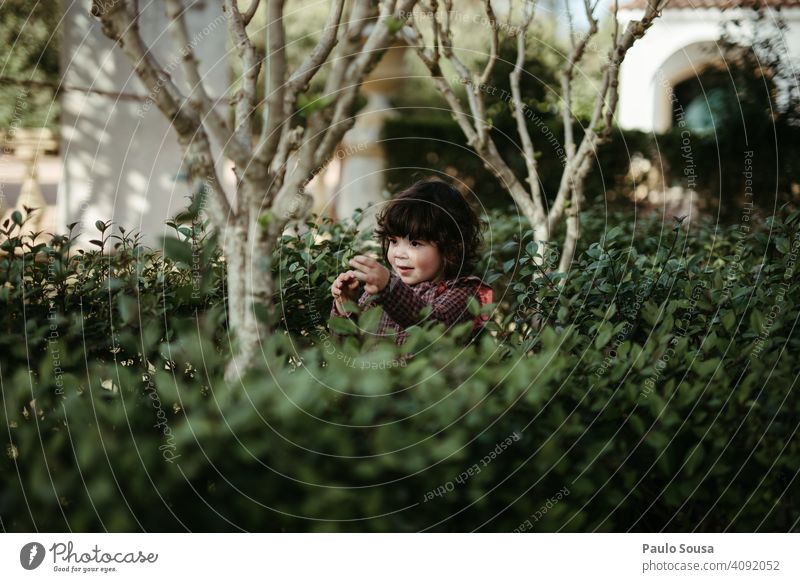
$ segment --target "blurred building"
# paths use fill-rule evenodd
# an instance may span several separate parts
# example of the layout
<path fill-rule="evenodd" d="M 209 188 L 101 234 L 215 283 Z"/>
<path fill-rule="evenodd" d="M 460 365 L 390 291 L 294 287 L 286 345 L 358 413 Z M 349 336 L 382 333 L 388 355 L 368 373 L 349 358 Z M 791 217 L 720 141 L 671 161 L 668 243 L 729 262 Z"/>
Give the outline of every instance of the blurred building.
<path fill-rule="evenodd" d="M 725 21 L 741 20 L 746 33 L 747 21 L 751 22 L 755 7 L 765 7 L 768 21 L 779 17 L 787 24 L 779 43 L 792 60 L 800 59 L 800 0 L 670 0 L 663 12 L 644 37 L 638 40 L 630 50 L 621 68 L 618 122 L 623 129 L 635 129 L 660 133 L 672 127 L 676 109 L 684 114 L 688 125 L 697 128 L 709 123 L 709 117 L 727 98 L 726 91 L 730 91 L 730 84 L 724 87 L 704 78 L 704 73 L 713 65 L 726 65 L 719 45 Z M 619 11 L 618 19 L 623 27 L 628 21 L 641 18 L 647 0 L 635 0 Z"/>

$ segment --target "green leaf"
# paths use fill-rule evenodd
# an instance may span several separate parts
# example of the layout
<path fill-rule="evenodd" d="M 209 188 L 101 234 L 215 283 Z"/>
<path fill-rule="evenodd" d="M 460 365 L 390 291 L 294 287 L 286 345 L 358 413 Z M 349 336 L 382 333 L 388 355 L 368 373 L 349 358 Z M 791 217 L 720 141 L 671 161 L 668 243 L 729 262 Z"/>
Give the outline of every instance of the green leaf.
<path fill-rule="evenodd" d="M 641 311 L 642 318 L 651 326 L 655 326 L 656 322 L 657 322 L 660 315 L 660 310 L 658 305 L 651 301 L 648 301 L 643 304 Z"/>
<path fill-rule="evenodd" d="M 670 439 L 667 435 L 662 432 L 657 431 L 653 429 L 648 435 L 645 440 L 647 443 L 660 453 L 663 453 L 669 444 Z"/>
<path fill-rule="evenodd" d="M 623 232 L 621 226 L 615 226 L 607 232 L 605 238 L 607 241 L 611 241 L 620 236 Z"/>
<path fill-rule="evenodd" d="M 163 240 L 163 248 L 164 256 L 175 261 L 190 265 L 192 264 L 192 249 L 188 243 L 171 237 L 165 237 Z"/>
<path fill-rule="evenodd" d="M 12 221 L 17 225 L 22 225 L 23 221 L 23 218 L 21 212 L 17 210 L 16 210 L 12 212 L 11 217 Z"/>
<path fill-rule="evenodd" d="M 702 362 L 698 362 L 693 366 L 695 371 L 700 377 L 704 377 L 714 373 L 718 368 L 721 361 L 717 358 L 712 358 Z"/>
<path fill-rule="evenodd" d="M 635 434 L 640 436 L 645 434 L 646 428 L 644 421 L 640 417 L 633 412 L 628 418 L 628 419 Z"/>
<path fill-rule="evenodd" d="M 128 324 L 134 321 L 134 317 L 138 314 L 138 302 L 133 298 L 129 296 L 121 294 L 118 299 L 117 306 L 121 318 L 124 324 Z"/>
<path fill-rule="evenodd" d="M 702 442 L 692 449 L 686 459 L 685 469 L 688 475 L 693 475 L 697 468 L 704 458 L 704 452 L 702 446 L 701 448 Z"/>
<path fill-rule="evenodd" d="M 328 323 L 331 330 L 340 335 L 354 335 L 358 333 L 358 329 L 355 323 L 350 318 L 336 316 L 331 318 Z"/>
<path fill-rule="evenodd" d="M 391 34 L 395 34 L 401 30 L 405 22 L 390 15 L 385 17 L 383 21 L 388 30 Z"/>
<path fill-rule="evenodd" d="M 272 220 L 273 216 L 271 212 L 266 212 L 266 213 L 260 216 L 258 220 L 261 227 L 266 229 L 269 225 Z"/>
<path fill-rule="evenodd" d="M 724 327 L 726 331 L 731 332 L 733 331 L 736 321 L 735 315 L 733 311 L 728 311 L 722 318 L 722 322 Z"/>
<path fill-rule="evenodd" d="M 612 331 L 609 327 L 604 325 L 600 332 L 597 335 L 595 339 L 595 347 L 598 349 L 602 349 L 610 340 L 612 335 Z"/>
<path fill-rule="evenodd" d="M 559 345 L 560 341 L 558 334 L 549 326 L 544 327 L 539 334 L 540 339 L 544 348 L 547 349 L 554 349 Z"/>
<path fill-rule="evenodd" d="M 297 99 L 297 105 L 299 110 L 299 115 L 302 117 L 306 117 L 311 114 L 329 107 L 335 100 L 334 96 L 315 97 L 304 94 L 300 94 Z"/>
<path fill-rule="evenodd" d="M 480 304 L 476 297 L 473 296 L 468 299 L 467 308 L 470 314 L 477 317 L 480 313 Z"/>
<path fill-rule="evenodd" d="M 368 333 L 376 333 L 380 321 L 383 313 L 383 309 L 378 307 L 366 310 L 359 316 L 359 327 Z"/>
<path fill-rule="evenodd" d="M 751 331 L 757 334 L 761 332 L 763 326 L 764 320 L 762 313 L 757 309 L 753 309 L 750 316 L 750 323 Z"/>

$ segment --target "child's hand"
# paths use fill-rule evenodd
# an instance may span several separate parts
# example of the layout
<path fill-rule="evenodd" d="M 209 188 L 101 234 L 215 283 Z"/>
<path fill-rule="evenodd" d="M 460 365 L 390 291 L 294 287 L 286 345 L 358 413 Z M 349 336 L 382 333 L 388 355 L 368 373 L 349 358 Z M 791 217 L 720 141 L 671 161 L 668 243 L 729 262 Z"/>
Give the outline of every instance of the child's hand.
<path fill-rule="evenodd" d="M 353 271 L 347 271 L 339 275 L 334 282 L 331 288 L 331 293 L 335 300 L 339 313 L 344 313 L 343 302 L 348 300 L 357 301 L 359 297 L 358 289 L 360 284 Z"/>
<path fill-rule="evenodd" d="M 374 259 L 364 255 L 359 255 L 350 260 L 350 264 L 356 271 L 351 271 L 357 278 L 365 283 L 365 291 L 372 295 L 376 294 L 383 290 L 389 283 L 391 272 Z"/>

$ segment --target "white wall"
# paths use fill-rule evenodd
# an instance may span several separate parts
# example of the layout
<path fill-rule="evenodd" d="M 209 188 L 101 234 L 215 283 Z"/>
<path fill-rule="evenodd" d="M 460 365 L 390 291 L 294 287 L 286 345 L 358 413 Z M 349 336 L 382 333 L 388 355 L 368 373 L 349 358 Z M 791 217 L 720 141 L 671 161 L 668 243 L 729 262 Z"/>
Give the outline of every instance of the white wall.
<path fill-rule="evenodd" d="M 159 236 L 165 234 L 164 220 L 184 207 L 189 189 L 181 170 L 182 155 L 173 129 L 154 104 L 66 90 L 62 97 L 61 148 L 63 175 L 58 194 L 58 229 L 63 232 L 67 223 L 79 221 L 88 238 L 95 238 L 94 221 L 112 219 L 126 228 L 140 230 L 145 236 L 145 244 L 155 246 Z M 88 13 L 87 2 L 62 1 L 63 19 L 62 70 L 64 84 L 75 87 L 89 87 L 100 90 L 145 96 L 149 93 L 138 80 L 124 53 L 103 35 L 98 21 Z M 227 22 L 217 1 L 197 1 L 187 12 L 190 41 L 194 44 L 207 87 L 212 94 L 220 96 L 228 85 L 226 57 Z M 183 79 L 180 54 L 167 28 L 168 22 L 162 2 L 142 3 L 143 11 L 139 25 L 146 42 L 155 42 L 154 53 L 163 67 L 181 84 Z"/>
<path fill-rule="evenodd" d="M 629 51 L 620 71 L 620 96 L 617 122 L 624 129 L 634 129 L 659 132 L 667 131 L 671 124 L 670 90 L 678 83 L 696 75 L 707 62 L 718 59 L 715 48 L 720 35 L 723 19 L 741 17 L 743 12 L 736 10 L 721 11 L 712 9 L 676 10 L 666 9 L 643 38 L 638 40 Z M 784 39 L 787 53 L 797 60 L 800 55 L 800 10 L 794 9 L 780 12 L 790 29 Z M 641 17 L 642 11 L 620 11 L 619 20 L 622 25 L 633 19 Z"/>

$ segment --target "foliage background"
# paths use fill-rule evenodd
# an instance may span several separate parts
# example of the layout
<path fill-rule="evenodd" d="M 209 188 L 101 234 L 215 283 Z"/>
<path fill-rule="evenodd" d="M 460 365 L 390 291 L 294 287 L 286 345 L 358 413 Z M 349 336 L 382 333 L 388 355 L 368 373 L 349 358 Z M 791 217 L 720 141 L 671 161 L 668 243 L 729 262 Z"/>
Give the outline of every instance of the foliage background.
<path fill-rule="evenodd" d="M 660 220 L 610 216 L 616 227 L 587 215 L 588 243 L 562 288 L 558 272 L 543 278 L 533 258 L 538 249 L 519 220 L 491 214 L 492 236 L 503 243 L 487 248 L 480 272 L 496 289 L 497 302 L 488 331 L 473 346 L 463 347 L 464 328 L 444 336 L 436 326 L 415 328 L 403 349 L 370 337 L 375 315 L 364 314 L 358 326 L 336 325 L 346 340 L 333 344 L 326 322 L 330 304 L 327 290 L 346 255 L 363 244 L 346 225 L 321 220 L 284 241 L 275 263 L 282 272 L 286 333 L 263 339 L 263 363 L 238 387 L 221 381 L 230 348 L 223 307 L 224 260 L 192 211 L 173 222 L 178 237 L 166 245 L 166 256 L 104 235 L 109 225 L 98 223 L 97 252 L 71 252 L 68 237 L 44 244 L 11 233 L 0 266 L 1 325 L 0 368 L 4 382 L 3 410 L 7 433 L 0 489 L 0 516 L 4 530 L 215 531 L 512 531 L 528 520 L 534 531 L 798 531 L 796 362 L 798 275 L 794 268 L 800 246 L 797 211 L 754 222 L 752 233 L 705 223 L 665 230 Z M 419 354 L 404 366 L 390 364 L 408 350 Z M 516 433 L 520 438 L 491 457 L 501 442 Z M 119 245 L 115 255 L 101 254 L 100 245 Z M 570 492 L 553 506 L 552 498 L 565 488 Z"/>

